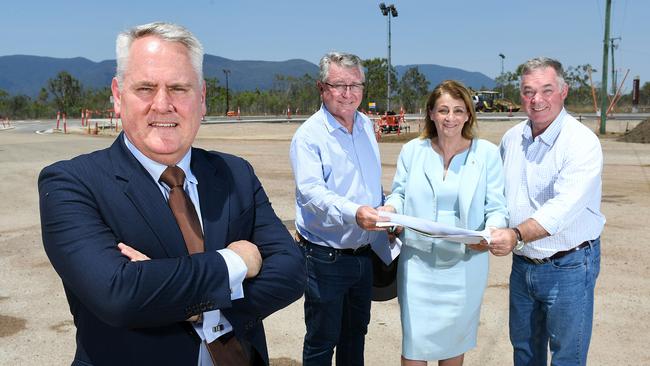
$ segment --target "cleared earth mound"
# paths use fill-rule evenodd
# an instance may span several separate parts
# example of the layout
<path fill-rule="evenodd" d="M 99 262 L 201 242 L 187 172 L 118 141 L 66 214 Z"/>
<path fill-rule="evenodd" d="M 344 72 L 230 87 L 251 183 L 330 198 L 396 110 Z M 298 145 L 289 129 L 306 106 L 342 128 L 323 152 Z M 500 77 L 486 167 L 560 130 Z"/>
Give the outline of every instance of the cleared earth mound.
<path fill-rule="evenodd" d="M 641 122 L 634 128 L 618 139 L 618 141 L 640 143 L 650 143 L 650 117 Z"/>

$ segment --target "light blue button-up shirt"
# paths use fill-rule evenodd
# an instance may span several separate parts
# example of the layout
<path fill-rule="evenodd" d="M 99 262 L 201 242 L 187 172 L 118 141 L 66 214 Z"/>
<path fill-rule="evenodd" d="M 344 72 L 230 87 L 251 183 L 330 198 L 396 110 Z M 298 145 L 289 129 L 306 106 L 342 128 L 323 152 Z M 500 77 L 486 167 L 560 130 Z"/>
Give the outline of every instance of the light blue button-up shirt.
<path fill-rule="evenodd" d="M 600 143 L 596 134 L 563 110 L 543 133 L 533 138 L 530 120 L 525 121 L 508 130 L 503 137 L 500 148 L 504 162 L 505 182 L 505 190 L 510 218 L 510 226 L 514 227 L 529 218 L 533 218 L 551 235 L 529 243 L 521 250 L 514 250 L 515 254 L 524 255 L 531 258 L 546 258 L 559 251 L 568 250 L 588 240 L 596 239 L 602 231 L 606 219 L 600 211 L 603 157 Z"/>
<path fill-rule="evenodd" d="M 362 230 L 356 223 L 356 210 L 363 205 L 374 207 L 382 205 L 381 164 L 378 145 L 375 136 L 372 122 L 360 112 L 355 112 L 352 134 L 334 118 L 323 104 L 320 110 L 310 117 L 296 132 L 291 142 L 290 157 L 296 183 L 296 227 L 299 233 L 308 240 L 316 244 L 337 248 L 355 248 L 379 239 L 379 233 Z"/>
<path fill-rule="evenodd" d="M 232 330 L 232 325 L 221 313 L 219 309 L 203 313 L 203 323 L 193 323 L 193 327 L 201 339 L 209 343 Z M 247 267 L 241 258 L 230 249 L 222 249 L 217 251 L 225 260 L 228 270 L 231 293 L 231 300 L 239 299 L 244 297 L 242 282 L 247 272 Z M 167 166 L 152 160 L 140 152 L 129 140 L 125 133 L 124 141 L 128 149 L 157 183 L 164 197 L 168 201 L 170 188 L 159 179 Z M 184 171 L 185 177 L 184 189 L 190 198 L 196 210 L 200 222 L 203 227 L 198 190 L 198 181 L 190 169 L 191 153 L 191 148 L 176 165 Z M 203 342 L 200 349 L 198 366 L 210 366 L 214 364 Z"/>

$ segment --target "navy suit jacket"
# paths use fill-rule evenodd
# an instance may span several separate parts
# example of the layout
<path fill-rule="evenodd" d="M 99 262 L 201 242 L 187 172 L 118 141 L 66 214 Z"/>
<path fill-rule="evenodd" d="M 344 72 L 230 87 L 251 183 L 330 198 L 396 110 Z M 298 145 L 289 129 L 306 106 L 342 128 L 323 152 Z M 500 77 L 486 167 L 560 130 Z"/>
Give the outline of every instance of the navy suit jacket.
<path fill-rule="evenodd" d="M 303 255 L 275 213 L 249 162 L 235 156 L 193 148 L 190 168 L 197 178 L 206 252 L 189 256 L 178 225 L 157 184 L 126 147 L 121 134 L 111 147 L 46 167 L 39 176 L 40 207 L 43 242 L 47 255 L 61 278 L 77 330 L 77 350 L 73 364 L 112 365 L 161 364 L 196 365 L 200 340 L 186 319 L 205 311 L 220 309 L 233 326 L 235 335 L 251 344 L 268 365 L 268 357 L 262 319 L 299 298 L 303 293 L 306 279 Z M 244 281 L 244 299 L 231 301 L 227 265 L 217 250 L 236 240 L 247 240 L 257 245 L 264 260 L 258 277 Z M 150 257 L 151 261 L 130 262 L 117 248 L 118 242 L 124 242 Z"/>

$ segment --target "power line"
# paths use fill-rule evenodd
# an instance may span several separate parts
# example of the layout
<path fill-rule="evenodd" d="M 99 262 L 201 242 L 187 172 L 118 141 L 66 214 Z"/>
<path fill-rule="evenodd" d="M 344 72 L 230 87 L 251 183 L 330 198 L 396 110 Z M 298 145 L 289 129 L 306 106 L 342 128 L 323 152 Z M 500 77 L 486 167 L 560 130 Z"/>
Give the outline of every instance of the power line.
<path fill-rule="evenodd" d="M 600 20 L 599 24 L 601 29 L 601 35 L 604 31 L 603 25 L 604 23 L 602 12 L 601 9 L 601 5 L 599 2 L 599 0 L 594 0 L 595 2 L 598 13 Z"/>

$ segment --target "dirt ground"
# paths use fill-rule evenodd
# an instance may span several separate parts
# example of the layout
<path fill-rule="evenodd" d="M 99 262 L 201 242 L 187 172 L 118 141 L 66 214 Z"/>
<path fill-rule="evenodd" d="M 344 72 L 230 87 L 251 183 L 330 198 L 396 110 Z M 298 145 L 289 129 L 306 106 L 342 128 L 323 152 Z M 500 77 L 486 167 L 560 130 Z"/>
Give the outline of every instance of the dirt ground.
<path fill-rule="evenodd" d="M 70 365 L 75 349 L 74 328 L 60 280 L 49 263 L 41 244 L 36 181 L 39 171 L 47 164 L 111 145 L 113 137 L 25 133 L 17 129 L 0 131 L 0 195 L 0 365 Z M 594 328 L 589 357 L 589 365 L 650 365 L 650 350 L 645 339 L 650 317 L 650 256 L 644 247 L 650 228 L 650 144 L 617 142 L 614 133 L 601 138 L 605 158 L 602 209 L 608 220 L 602 236 L 602 267 L 596 290 Z M 205 125 L 201 127 L 196 146 L 242 155 L 252 163 L 266 190 L 278 215 L 289 224 L 294 220 L 294 188 L 288 155 L 290 139 L 299 124 L 277 123 L 273 124 L 245 124 Z M 508 277 L 511 258 L 492 257 L 489 284 L 485 294 L 477 347 L 466 354 L 466 365 L 507 365 L 512 363 L 507 327 L 508 311 Z M 373 303 L 371 323 L 366 343 L 366 365 L 399 365 L 401 335 L 397 300 L 383 303 Z M 270 355 L 275 365 L 299 365 L 304 329 L 301 300 L 265 320 Z M 382 143 L 383 186 L 390 187 L 401 143 Z M 480 135 L 496 143 L 513 122 L 481 121 Z M 609 122 L 608 131 L 622 132 L 639 122 Z M 596 129 L 598 121 L 585 121 L 592 129 Z"/>

